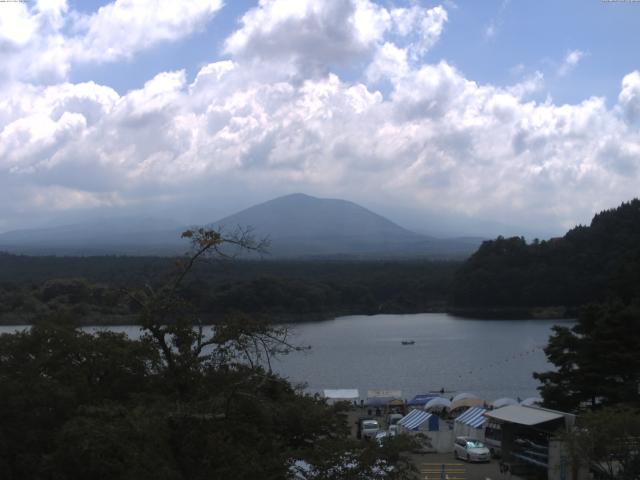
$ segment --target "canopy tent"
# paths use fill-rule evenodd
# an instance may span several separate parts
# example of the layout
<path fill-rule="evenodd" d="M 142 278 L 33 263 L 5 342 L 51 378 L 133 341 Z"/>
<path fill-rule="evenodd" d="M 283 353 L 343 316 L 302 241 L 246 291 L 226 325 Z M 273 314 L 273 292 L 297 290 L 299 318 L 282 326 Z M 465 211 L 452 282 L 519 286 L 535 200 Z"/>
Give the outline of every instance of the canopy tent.
<path fill-rule="evenodd" d="M 451 403 L 450 410 L 453 411 L 460 408 L 475 407 L 484 405 L 484 401 L 478 398 L 474 398 L 468 397 L 470 398 L 464 398 L 457 400 L 454 399 Z"/>
<path fill-rule="evenodd" d="M 420 410 L 413 410 L 401 419 L 397 423 L 401 430 L 412 431 L 416 431 L 420 430 L 427 431 L 438 431 L 438 417 L 430 413 Z"/>
<path fill-rule="evenodd" d="M 467 399 L 480 399 L 475 394 L 464 392 L 463 392 L 456 395 L 451 399 L 452 403 L 462 400 Z"/>
<path fill-rule="evenodd" d="M 477 407 L 472 407 L 463 413 L 455 419 L 455 422 L 467 425 L 473 428 L 481 428 L 485 423 L 487 419 L 484 414 L 487 410 L 483 408 Z"/>
<path fill-rule="evenodd" d="M 527 406 L 529 406 L 542 405 L 543 401 L 543 399 L 539 397 L 530 397 L 525 399 L 520 402 L 520 405 Z"/>
<path fill-rule="evenodd" d="M 490 405 L 493 409 L 498 409 L 506 406 L 517 405 L 518 405 L 518 401 L 514 399 L 506 397 L 505 397 L 494 400 Z"/>
<path fill-rule="evenodd" d="M 323 392 L 323 397 L 331 404 L 341 401 L 345 401 L 352 402 L 359 399 L 359 389 L 325 389 Z"/>
<path fill-rule="evenodd" d="M 451 401 L 445 398 L 441 397 L 435 397 L 428 401 L 424 406 L 424 410 L 429 411 L 438 410 L 449 409 L 451 405 Z"/>
<path fill-rule="evenodd" d="M 430 393 L 426 394 L 420 394 L 415 396 L 407 402 L 407 405 L 413 407 L 423 407 L 427 402 L 433 398 L 438 398 L 440 395 L 436 393 Z"/>

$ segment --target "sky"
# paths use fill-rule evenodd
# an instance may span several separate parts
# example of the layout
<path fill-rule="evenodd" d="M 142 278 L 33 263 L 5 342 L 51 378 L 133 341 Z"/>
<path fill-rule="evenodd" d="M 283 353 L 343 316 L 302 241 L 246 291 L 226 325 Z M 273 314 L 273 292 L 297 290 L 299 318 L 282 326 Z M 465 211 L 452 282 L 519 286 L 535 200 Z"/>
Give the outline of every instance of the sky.
<path fill-rule="evenodd" d="M 556 235 L 577 224 L 588 223 L 594 213 L 640 195 L 640 2 L 591 0 L 489 0 L 485 1 L 297 0 L 142 0 L 90 1 L 0 1 L 0 232 L 109 216 L 155 216 L 193 223 L 210 222 L 256 203 L 293 192 L 355 201 L 416 230 L 432 233 Z"/>

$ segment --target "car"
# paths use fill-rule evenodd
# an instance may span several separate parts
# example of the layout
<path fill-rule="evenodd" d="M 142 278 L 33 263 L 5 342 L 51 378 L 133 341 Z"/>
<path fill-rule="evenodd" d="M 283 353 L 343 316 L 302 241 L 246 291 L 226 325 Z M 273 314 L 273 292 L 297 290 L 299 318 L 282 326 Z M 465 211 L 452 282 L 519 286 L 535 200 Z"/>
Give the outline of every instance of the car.
<path fill-rule="evenodd" d="M 380 431 L 380 425 L 378 421 L 374 419 L 366 418 L 360 420 L 358 426 L 358 438 L 371 439 L 375 438 L 376 434 Z"/>
<path fill-rule="evenodd" d="M 476 461 L 477 462 L 481 462 L 490 461 L 491 457 L 490 450 L 480 441 L 474 438 L 462 436 L 455 439 L 454 446 L 454 458 L 466 460 L 470 462 Z"/>

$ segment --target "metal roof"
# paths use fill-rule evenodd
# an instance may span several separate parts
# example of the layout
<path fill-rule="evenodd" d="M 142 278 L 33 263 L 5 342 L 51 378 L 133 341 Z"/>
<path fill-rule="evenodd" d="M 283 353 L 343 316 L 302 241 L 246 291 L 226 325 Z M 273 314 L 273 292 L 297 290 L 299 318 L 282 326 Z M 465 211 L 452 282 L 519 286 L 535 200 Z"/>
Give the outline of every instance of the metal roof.
<path fill-rule="evenodd" d="M 565 416 L 560 413 L 534 407 L 517 405 L 510 405 L 501 408 L 486 412 L 485 416 L 498 421 L 505 422 L 514 423 L 527 426 L 532 426 L 563 418 Z"/>
<path fill-rule="evenodd" d="M 432 414 L 426 412 L 421 410 L 412 410 L 411 412 L 397 422 L 401 425 L 407 429 L 412 430 L 417 428 L 424 423 L 428 421 Z"/>
<path fill-rule="evenodd" d="M 464 424 L 468 425 L 474 428 L 479 428 L 483 426 L 487 419 L 484 415 L 487 409 L 476 407 L 474 407 L 469 409 L 456 418 L 455 421 Z"/>

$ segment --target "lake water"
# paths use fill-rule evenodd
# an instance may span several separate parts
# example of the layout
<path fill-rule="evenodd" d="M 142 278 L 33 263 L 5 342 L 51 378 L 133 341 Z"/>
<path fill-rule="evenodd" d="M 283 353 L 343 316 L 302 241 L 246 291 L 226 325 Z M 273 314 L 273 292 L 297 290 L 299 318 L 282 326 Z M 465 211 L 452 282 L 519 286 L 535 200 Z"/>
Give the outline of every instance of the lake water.
<path fill-rule="evenodd" d="M 293 382 L 306 382 L 309 391 L 320 391 L 327 388 L 358 388 L 362 397 L 371 389 L 401 389 L 404 397 L 409 398 L 416 394 L 443 388 L 452 392 L 470 391 L 489 401 L 505 396 L 525 398 L 538 395 L 536 388 L 538 384 L 532 377 L 533 371 L 545 371 L 551 369 L 542 350 L 555 324 L 569 325 L 573 322 L 562 320 L 480 320 L 464 319 L 442 314 L 429 313 L 412 315 L 347 316 L 328 321 L 290 325 L 295 344 L 312 346 L 310 351 L 293 353 L 274 362 L 274 369 Z M 123 331 L 133 337 L 138 337 L 139 327 L 115 327 L 111 330 Z M 402 345 L 401 341 L 407 339 L 415 340 L 414 345 Z M 0 332 L 16 330 L 16 327 L 1 327 Z"/>

